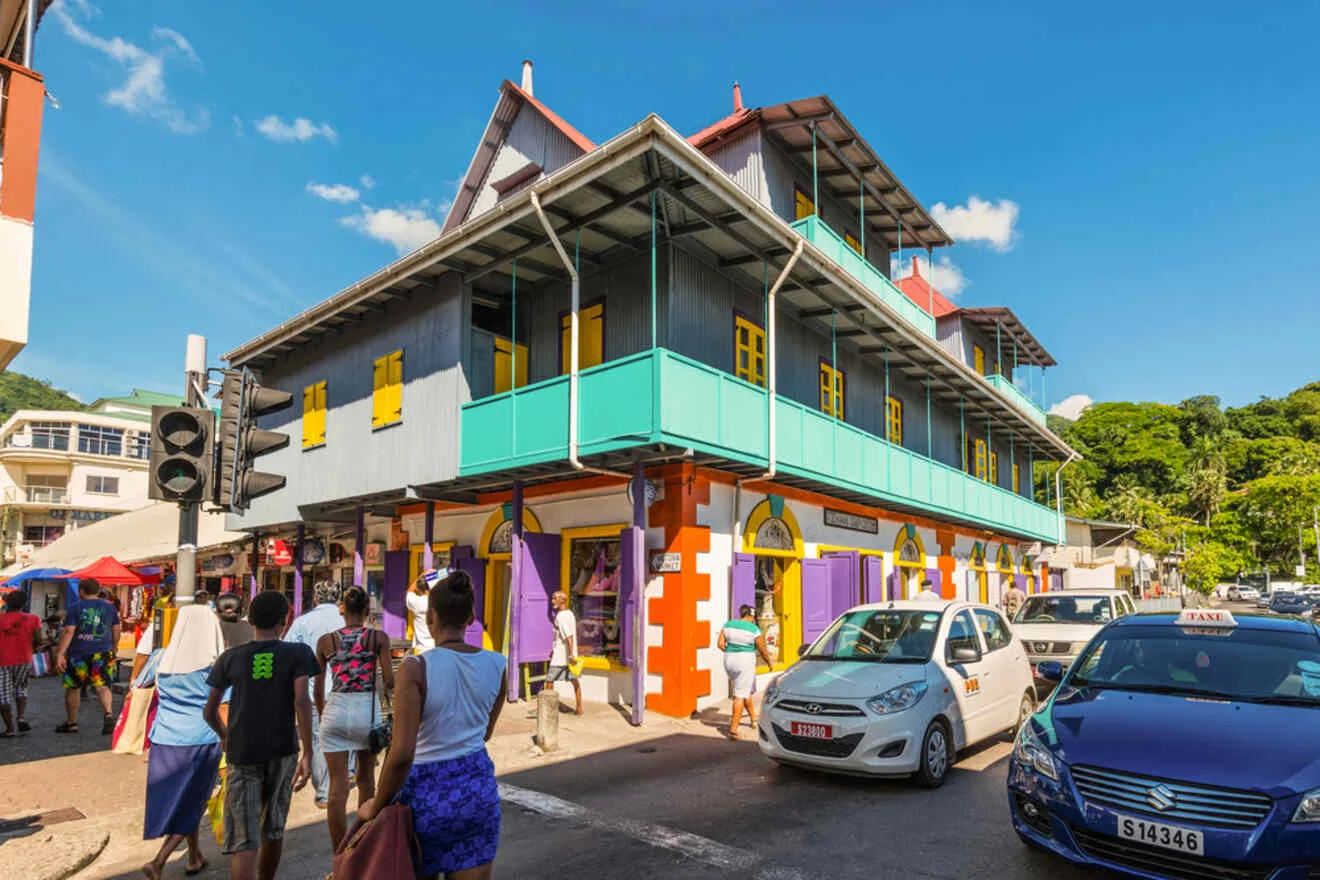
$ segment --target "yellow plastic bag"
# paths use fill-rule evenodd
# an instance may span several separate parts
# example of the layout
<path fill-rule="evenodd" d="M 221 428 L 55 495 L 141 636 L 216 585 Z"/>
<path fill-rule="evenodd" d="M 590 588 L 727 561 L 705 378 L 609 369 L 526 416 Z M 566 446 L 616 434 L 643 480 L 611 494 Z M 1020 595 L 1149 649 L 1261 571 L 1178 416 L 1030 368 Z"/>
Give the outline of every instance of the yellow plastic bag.
<path fill-rule="evenodd" d="M 207 812 L 213 833 L 219 846 L 223 847 L 224 813 L 224 806 L 227 789 L 227 781 L 226 758 L 222 755 L 219 766 L 220 785 L 207 803 Z"/>

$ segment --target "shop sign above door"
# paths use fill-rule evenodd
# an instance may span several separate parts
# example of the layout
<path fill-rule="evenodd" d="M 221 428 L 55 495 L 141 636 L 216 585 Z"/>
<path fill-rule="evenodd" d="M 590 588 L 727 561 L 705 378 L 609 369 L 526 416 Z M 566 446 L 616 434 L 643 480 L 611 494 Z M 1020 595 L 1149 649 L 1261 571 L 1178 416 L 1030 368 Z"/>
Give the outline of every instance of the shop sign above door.
<path fill-rule="evenodd" d="M 824 525 L 872 534 L 879 534 L 878 518 L 865 516 L 830 508 L 823 508 L 823 519 Z"/>
<path fill-rule="evenodd" d="M 672 573 L 677 573 L 681 571 L 681 553 L 663 552 L 653 552 L 650 556 L 650 568 L 652 572 L 657 574 Z"/>

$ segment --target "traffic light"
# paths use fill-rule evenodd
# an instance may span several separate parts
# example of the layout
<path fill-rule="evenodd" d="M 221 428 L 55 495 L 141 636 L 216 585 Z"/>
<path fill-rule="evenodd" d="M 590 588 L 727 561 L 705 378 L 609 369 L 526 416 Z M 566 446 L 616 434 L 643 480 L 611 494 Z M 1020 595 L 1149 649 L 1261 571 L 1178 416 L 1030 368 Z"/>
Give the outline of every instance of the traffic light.
<path fill-rule="evenodd" d="M 149 499 L 199 503 L 210 498 L 213 492 L 214 414 L 210 409 L 185 407 L 153 406 L 151 442 L 149 461 L 150 480 L 148 490 Z"/>
<path fill-rule="evenodd" d="M 257 422 L 260 416 L 283 410 L 292 404 L 291 393 L 262 387 L 247 370 L 225 370 L 221 393 L 220 423 L 217 433 L 217 477 L 214 483 L 214 503 L 221 508 L 232 511 L 247 510 L 252 499 L 283 488 L 286 481 L 285 476 L 252 470 L 255 457 L 285 448 L 291 442 L 288 434 L 257 428 Z"/>

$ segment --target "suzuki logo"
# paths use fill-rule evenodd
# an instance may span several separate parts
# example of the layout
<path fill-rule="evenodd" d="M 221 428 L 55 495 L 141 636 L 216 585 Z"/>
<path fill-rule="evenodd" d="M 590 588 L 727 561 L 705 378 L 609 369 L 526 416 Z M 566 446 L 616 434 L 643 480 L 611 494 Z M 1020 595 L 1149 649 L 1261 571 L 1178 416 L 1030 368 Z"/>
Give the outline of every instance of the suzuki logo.
<path fill-rule="evenodd" d="M 805 705 L 804 710 L 807 714 L 816 715 L 822 711 L 822 705 L 815 703 Z"/>
<path fill-rule="evenodd" d="M 1177 806 L 1176 793 L 1165 785 L 1159 785 L 1146 791 L 1146 802 L 1156 810 L 1163 812 L 1173 809 Z"/>

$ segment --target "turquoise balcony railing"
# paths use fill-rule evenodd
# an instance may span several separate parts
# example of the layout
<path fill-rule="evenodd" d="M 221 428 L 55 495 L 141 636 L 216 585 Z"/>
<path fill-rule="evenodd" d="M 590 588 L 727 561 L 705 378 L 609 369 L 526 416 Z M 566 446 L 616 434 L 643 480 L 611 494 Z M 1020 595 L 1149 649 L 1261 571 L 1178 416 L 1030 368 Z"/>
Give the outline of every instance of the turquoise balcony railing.
<path fill-rule="evenodd" d="M 664 443 L 763 467 L 769 465 L 767 391 L 726 373 L 664 349 L 655 349 L 584 370 L 580 378 L 579 454 L 584 456 L 646 444 Z M 1054 542 L 1059 535 L 1057 512 L 1026 497 L 992 485 L 782 397 L 777 398 L 777 470 L 940 516 L 955 518 L 999 531 Z M 568 376 L 563 376 L 467 404 L 462 409 L 460 475 L 470 476 L 566 459 L 568 454 Z"/>
<path fill-rule="evenodd" d="M 1039 406 L 1026 395 L 1007 377 L 996 374 L 992 374 L 986 377 L 990 384 L 1007 397 L 1030 418 L 1042 425 L 1047 423 L 1046 414 Z"/>
<path fill-rule="evenodd" d="M 898 312 L 906 321 L 933 339 L 936 334 L 935 320 L 932 316 L 902 293 L 886 276 L 859 254 L 842 238 L 816 216 L 811 216 L 793 223 L 793 228 L 882 300 Z"/>

